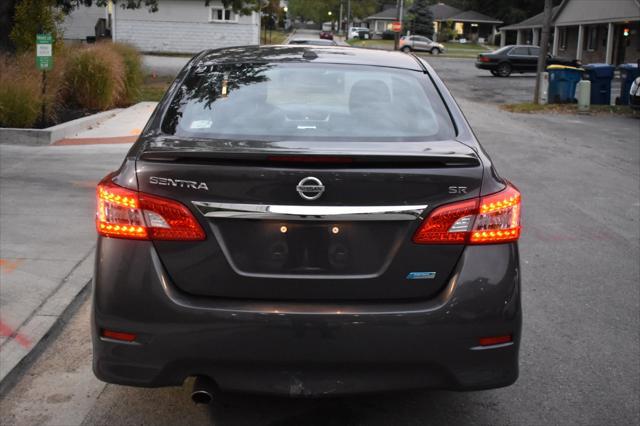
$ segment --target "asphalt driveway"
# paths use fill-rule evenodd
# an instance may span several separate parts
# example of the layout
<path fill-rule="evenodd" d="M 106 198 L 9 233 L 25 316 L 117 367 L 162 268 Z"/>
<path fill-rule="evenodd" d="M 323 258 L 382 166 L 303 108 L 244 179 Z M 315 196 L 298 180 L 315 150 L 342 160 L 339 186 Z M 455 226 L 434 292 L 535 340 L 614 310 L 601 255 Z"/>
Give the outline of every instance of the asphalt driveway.
<path fill-rule="evenodd" d="M 640 185 L 640 120 L 610 116 L 520 115 L 499 110 L 496 99 L 512 102 L 529 99 L 529 93 L 514 85 L 533 80 L 527 77 L 485 80 L 512 87 L 486 86 L 471 62 L 437 59 L 432 62 L 453 92 L 480 139 L 503 175 L 519 187 L 523 195 L 524 230 L 521 242 L 524 317 L 520 380 L 510 388 L 466 393 L 418 391 L 325 400 L 300 400 L 247 396 L 229 396 L 211 408 L 194 407 L 188 399 L 189 387 L 163 389 L 138 389 L 102 384 L 90 374 L 89 303 L 82 304 L 69 323 L 0 403 L 4 424 L 167 424 L 202 424 L 335 425 L 354 424 L 379 425 L 469 424 L 514 425 L 566 424 L 585 425 L 627 425 L 640 423 L 640 284 Z M 78 159 L 70 154 L 69 167 Z"/>

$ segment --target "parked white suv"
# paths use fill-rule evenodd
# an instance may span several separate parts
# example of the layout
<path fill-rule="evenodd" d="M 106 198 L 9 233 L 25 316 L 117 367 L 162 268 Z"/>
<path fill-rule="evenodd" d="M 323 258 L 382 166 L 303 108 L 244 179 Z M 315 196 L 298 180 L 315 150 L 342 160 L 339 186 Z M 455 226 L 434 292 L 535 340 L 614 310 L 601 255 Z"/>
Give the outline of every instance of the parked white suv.
<path fill-rule="evenodd" d="M 348 31 L 348 35 L 349 39 L 355 38 L 359 38 L 360 36 L 360 32 L 365 31 L 366 33 L 364 36 L 365 40 L 370 38 L 370 32 L 369 28 L 363 27 L 350 27 Z"/>
<path fill-rule="evenodd" d="M 435 42 L 428 38 L 423 36 L 417 35 L 413 35 L 411 36 L 404 36 L 400 38 L 399 45 L 400 50 L 404 52 L 417 51 L 426 51 L 432 54 L 440 54 L 445 51 L 445 47 L 440 43 Z"/>

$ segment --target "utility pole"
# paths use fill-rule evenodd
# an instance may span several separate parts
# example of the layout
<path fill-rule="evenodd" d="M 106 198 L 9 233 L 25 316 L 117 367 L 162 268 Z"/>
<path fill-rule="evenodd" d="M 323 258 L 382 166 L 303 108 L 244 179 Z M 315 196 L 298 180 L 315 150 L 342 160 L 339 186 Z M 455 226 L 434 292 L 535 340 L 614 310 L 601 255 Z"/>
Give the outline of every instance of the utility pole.
<path fill-rule="evenodd" d="M 396 21 L 400 22 L 400 31 L 395 33 L 394 42 L 394 50 L 398 50 L 399 48 L 399 42 L 402 31 L 403 26 L 404 4 L 404 0 L 397 0 L 396 7 Z"/>
<path fill-rule="evenodd" d="M 351 0 L 348 0 L 347 3 L 347 23 L 346 36 L 346 40 L 348 40 L 350 36 L 349 31 L 349 30 L 351 26 Z"/>
<path fill-rule="evenodd" d="M 396 0 L 396 21 L 400 21 L 401 17 L 401 0 Z M 400 32 L 396 32 L 394 36 L 394 50 L 398 50 L 399 46 Z"/>
<path fill-rule="evenodd" d="M 543 24 L 540 50 L 540 54 L 537 65 L 537 72 L 533 104 L 539 104 L 540 100 L 540 90 L 542 78 L 542 73 L 545 72 L 545 68 L 547 60 L 549 39 L 552 16 L 552 0 L 545 0 Z"/>
<path fill-rule="evenodd" d="M 339 20 L 338 35 L 340 35 L 342 34 L 343 24 L 343 0 L 340 1 Z"/>

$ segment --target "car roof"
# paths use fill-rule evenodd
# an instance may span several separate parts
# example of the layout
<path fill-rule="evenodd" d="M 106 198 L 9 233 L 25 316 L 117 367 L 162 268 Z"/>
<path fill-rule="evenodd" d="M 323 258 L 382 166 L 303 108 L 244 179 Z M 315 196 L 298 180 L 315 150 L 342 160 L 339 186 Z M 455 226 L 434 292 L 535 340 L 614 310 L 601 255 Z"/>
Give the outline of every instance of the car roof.
<path fill-rule="evenodd" d="M 226 64 L 256 62 L 278 63 L 287 62 L 313 62 L 320 63 L 366 65 L 401 68 L 418 71 L 424 71 L 420 62 L 411 55 L 399 52 L 336 46 L 297 45 L 252 46 L 233 47 L 205 51 L 199 54 L 193 65 L 218 64 Z"/>

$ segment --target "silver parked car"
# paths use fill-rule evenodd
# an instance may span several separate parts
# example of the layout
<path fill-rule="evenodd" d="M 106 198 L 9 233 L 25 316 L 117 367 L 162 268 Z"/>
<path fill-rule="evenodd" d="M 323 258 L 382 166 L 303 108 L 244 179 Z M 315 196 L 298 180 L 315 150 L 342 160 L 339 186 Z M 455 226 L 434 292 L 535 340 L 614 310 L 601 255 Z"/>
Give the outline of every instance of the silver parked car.
<path fill-rule="evenodd" d="M 424 51 L 429 52 L 432 54 L 440 54 L 445 51 L 445 47 L 440 43 L 435 42 L 428 38 L 423 36 L 417 35 L 411 36 L 405 36 L 401 37 L 399 44 L 400 49 L 404 52 L 417 51 Z"/>

